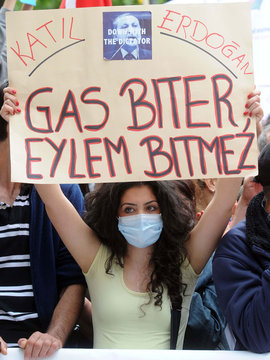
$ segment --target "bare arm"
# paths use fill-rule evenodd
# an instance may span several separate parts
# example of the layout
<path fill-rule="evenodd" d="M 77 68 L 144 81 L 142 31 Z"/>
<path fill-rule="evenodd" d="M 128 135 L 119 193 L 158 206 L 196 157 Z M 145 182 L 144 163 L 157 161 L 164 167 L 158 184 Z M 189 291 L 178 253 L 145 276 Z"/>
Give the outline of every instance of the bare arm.
<path fill-rule="evenodd" d="M 5 0 L 2 7 L 11 11 L 14 10 L 15 4 L 16 4 L 16 0 Z"/>
<path fill-rule="evenodd" d="M 0 335 L 0 354 L 6 355 L 7 353 L 7 344 Z"/>
<path fill-rule="evenodd" d="M 67 287 L 64 291 L 55 309 L 48 329 L 46 333 L 36 332 L 31 335 L 28 340 L 23 338 L 18 341 L 19 346 L 24 349 L 24 359 L 34 359 L 48 357 L 63 346 L 72 329 L 73 328 L 82 308 L 85 290 L 85 285 L 75 284 Z"/>
<path fill-rule="evenodd" d="M 59 339 L 62 343 L 64 345 L 79 316 L 83 306 L 85 290 L 85 286 L 81 284 L 74 284 L 67 287 L 64 291 L 54 311 L 53 316 L 48 329 L 47 333 Z"/>
<path fill-rule="evenodd" d="M 186 244 L 189 260 L 195 272 L 200 273 L 206 264 L 217 245 L 225 229 L 232 214 L 232 209 L 237 198 L 242 180 L 242 178 L 224 178 L 218 180 L 214 197 L 208 206 L 206 210 L 198 223 L 192 231 L 189 239 Z M 263 111 L 260 105 L 260 91 L 255 90 L 248 95 L 248 97 L 244 114 L 245 115 L 253 116 L 256 121 L 256 125 L 260 122 L 263 117 Z"/>
<path fill-rule="evenodd" d="M 214 197 L 206 209 L 203 215 L 198 223 L 192 231 L 189 239 L 186 244 L 186 246 L 190 263 L 196 273 L 200 273 L 206 264 L 216 247 L 227 225 L 231 215 L 233 206 L 237 197 L 242 180 L 242 178 L 223 178 L 218 180 L 216 186 L 216 191 Z"/>
<path fill-rule="evenodd" d="M 30 4 L 23 3 L 21 10 L 28 10 L 26 11 L 30 10 L 33 10 L 33 5 L 28 5 Z"/>

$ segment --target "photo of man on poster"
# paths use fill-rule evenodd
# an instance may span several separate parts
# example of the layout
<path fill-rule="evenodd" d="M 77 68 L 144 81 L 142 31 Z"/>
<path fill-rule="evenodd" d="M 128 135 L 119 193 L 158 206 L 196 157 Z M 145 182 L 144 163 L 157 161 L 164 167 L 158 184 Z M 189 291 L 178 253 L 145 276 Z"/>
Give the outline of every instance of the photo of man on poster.
<path fill-rule="evenodd" d="M 104 13 L 104 58 L 107 60 L 137 60 L 152 59 L 151 42 L 151 19 L 148 12 L 125 12 L 119 13 L 115 17 L 115 13 Z"/>

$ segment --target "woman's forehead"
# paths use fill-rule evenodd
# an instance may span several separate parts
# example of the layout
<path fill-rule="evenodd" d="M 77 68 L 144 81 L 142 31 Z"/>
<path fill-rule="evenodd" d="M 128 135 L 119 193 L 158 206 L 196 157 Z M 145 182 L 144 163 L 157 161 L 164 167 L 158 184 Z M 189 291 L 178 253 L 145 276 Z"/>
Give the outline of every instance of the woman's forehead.
<path fill-rule="evenodd" d="M 148 185 L 144 184 L 146 185 L 137 185 L 130 188 L 125 191 L 122 196 L 121 201 L 121 202 L 131 200 L 136 202 L 137 201 L 143 201 L 145 198 L 148 202 L 150 200 L 148 199 L 155 200 L 156 200 L 156 197 L 153 192 L 152 188 Z"/>

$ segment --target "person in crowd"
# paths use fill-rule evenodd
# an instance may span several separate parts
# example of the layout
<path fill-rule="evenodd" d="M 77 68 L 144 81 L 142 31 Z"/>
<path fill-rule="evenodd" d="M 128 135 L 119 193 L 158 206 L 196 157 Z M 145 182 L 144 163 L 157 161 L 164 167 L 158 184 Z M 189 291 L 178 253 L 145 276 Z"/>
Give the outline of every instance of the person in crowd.
<path fill-rule="evenodd" d="M 196 285 L 194 293 L 191 301 L 189 318 L 185 335 L 184 344 L 183 348 L 191 350 L 230 350 L 230 340 L 233 335 L 227 325 L 226 319 L 220 307 L 218 297 L 215 288 L 212 272 L 212 266 L 213 254 L 204 269 Z M 187 186 L 183 187 L 182 182 L 185 183 L 184 181 L 177 181 L 182 186 L 178 189 L 190 200 L 193 205 L 196 204 L 195 212 L 196 221 L 199 221 L 205 209 L 211 201 L 215 193 L 215 186 L 217 179 L 210 178 L 208 179 L 202 179 L 194 180 L 194 188 L 190 187 L 188 188 L 192 194 L 188 195 L 186 191 Z M 233 209 L 231 220 L 225 231 L 225 232 L 245 218 L 246 209 L 251 198 L 262 191 L 262 186 L 253 180 L 254 176 L 247 176 L 244 181 L 239 199 Z"/>
<path fill-rule="evenodd" d="M 270 125 L 270 114 L 269 114 L 263 118 L 261 122 L 262 129 L 263 128 L 264 128 L 269 125 Z"/>
<path fill-rule="evenodd" d="M 112 51 L 105 52 L 105 58 L 109 60 L 129 60 L 150 59 L 152 58 L 152 54 L 151 50 L 142 47 L 141 44 L 142 34 L 142 30 L 139 19 L 131 13 L 124 13 L 119 15 L 114 19 L 113 24 L 114 38 L 117 43 L 117 48 Z"/>
<path fill-rule="evenodd" d="M 11 181 L 8 130 L 7 122 L 0 117 L 0 258 L 0 338 L 1 354 L 7 354 L 8 347 L 19 346 L 24 349 L 24 359 L 35 359 L 49 356 L 65 344 L 73 328 L 82 308 L 86 284 L 80 269 L 60 239 L 47 216 L 44 206 L 35 188 L 28 184 L 15 183 Z M 75 211 L 82 214 L 84 207 L 83 197 L 78 185 L 64 185 L 61 189 L 74 206 Z M 2 88 L 0 100 L 3 104 L 3 90 Z"/>
<path fill-rule="evenodd" d="M 10 161 L 7 122 L 0 118 L 0 166 L 1 170 L 0 181 L 0 247 L 1 251 L 0 262 L 0 353 L 7 354 L 8 347 L 19 346 L 25 350 L 24 355 L 25 359 L 32 359 L 51 355 L 59 348 L 63 346 L 74 325 L 82 306 L 85 283 L 79 268 L 60 240 L 48 218 L 38 194 L 32 186 L 14 183 L 10 179 Z M 5 0 L 0 11 L 0 82 L 7 84 L 6 24 L 6 12 L 14 10 L 16 0 Z M 83 209 L 83 201 L 82 196 L 76 187 L 70 186 L 63 189 L 80 214 Z M 22 10 L 31 10 L 34 6 L 27 4 L 22 4 Z M 0 103 L 3 104 L 3 86 L 0 90 Z"/>
<path fill-rule="evenodd" d="M 13 11 L 16 3 L 16 0 L 4 0 L 3 5 L 0 10 L 0 84 L 1 84 L 8 79 L 7 71 L 7 61 L 6 40 L 6 13 L 10 11 Z M 24 10 L 32 10 L 34 6 L 27 4 L 23 4 L 21 9 Z"/>
<path fill-rule="evenodd" d="M 258 182 L 254 180 L 254 175 L 250 175 L 245 178 L 241 187 L 238 201 L 234 209 L 231 221 L 229 225 L 229 229 L 230 229 L 241 221 L 245 219 L 246 213 L 247 208 L 251 199 L 256 195 L 263 190 L 262 185 L 258 183 Z"/>
<path fill-rule="evenodd" d="M 258 163 L 258 176 L 254 179 L 263 187 L 263 191 L 252 197 L 247 207 L 245 219 L 236 224 L 223 238 L 216 252 L 213 262 L 213 273 L 215 284 L 221 307 L 227 319 L 229 325 L 235 337 L 236 342 L 235 347 L 236 350 L 247 350 L 259 353 L 270 352 L 270 319 L 268 319 L 270 312 L 270 305 L 268 293 L 270 281 L 269 271 L 270 263 L 270 224 L 269 220 L 270 216 L 270 142 L 263 149 L 259 156 Z"/>
<path fill-rule="evenodd" d="M 103 184 L 97 191 L 89 193 L 86 197 L 86 213 L 83 220 L 63 193 L 59 185 L 36 184 L 35 186 L 44 203 L 49 216 L 61 238 L 81 268 L 85 275 L 91 297 L 94 334 L 94 348 L 117 348 L 170 349 L 170 307 L 181 309 L 181 321 L 178 335 L 177 348 L 182 349 L 189 310 L 190 300 L 198 278 L 201 272 L 215 249 L 231 215 L 231 211 L 239 191 L 242 178 L 222 178 L 217 181 L 215 195 L 199 222 L 191 230 L 190 208 L 177 196 L 175 186 L 167 181 L 116 183 Z M 15 90 L 11 88 L 6 88 L 4 105 L 1 110 L 1 116 L 8 121 L 12 115 L 20 112 Z M 254 90 L 247 99 L 247 106 L 257 120 L 262 118 L 263 112 L 259 102 L 259 92 Z"/>
<path fill-rule="evenodd" d="M 231 220 L 228 227 L 227 227 L 226 231 L 229 231 L 230 229 L 241 221 L 245 219 L 246 213 L 247 208 L 250 201 L 254 196 L 263 190 L 262 185 L 254 181 L 254 176 L 250 175 L 252 176 L 247 176 L 244 180 L 240 190 L 239 199 L 236 204 L 234 208 Z M 232 331 L 229 324 L 227 323 L 224 333 L 230 350 L 234 350 L 236 341 Z"/>
<path fill-rule="evenodd" d="M 198 179 L 194 180 L 195 187 L 196 209 L 196 214 L 197 222 L 203 214 L 204 211 L 212 199 L 215 193 L 215 188 L 217 179 L 215 178 L 207 178 L 205 179 Z"/>
<path fill-rule="evenodd" d="M 261 152 L 265 145 L 270 142 L 270 124 L 266 125 L 268 126 L 263 127 L 261 132 L 258 138 L 258 147 L 260 152 Z"/>
<path fill-rule="evenodd" d="M 212 275 L 212 254 L 197 282 L 191 301 L 188 322 L 185 334 L 183 349 L 190 350 L 221 350 L 228 349 L 228 344 L 224 333 L 226 325 L 225 317 L 220 309 Z M 215 188 L 217 179 L 210 178 L 208 179 L 189 180 L 183 181 L 177 181 L 179 190 L 190 200 L 193 207 L 193 213 L 194 223 L 198 222 L 203 214 L 208 205 L 212 200 L 214 196 L 216 188 Z M 183 188 L 182 182 L 187 182 L 191 182 L 193 186 Z M 190 189 L 190 195 L 188 195 L 186 189 Z"/>
<path fill-rule="evenodd" d="M 186 202 L 186 204 L 190 207 L 191 213 L 191 218 L 194 224 L 193 226 L 195 225 L 196 219 L 196 188 L 193 180 L 189 179 L 185 179 L 187 180 L 172 180 L 173 185 L 174 184 L 179 196 L 180 196 L 182 200 Z"/>
<path fill-rule="evenodd" d="M 0 10 L 0 84 L 1 84 L 5 81 L 7 81 L 7 59 L 6 40 L 6 13 L 10 11 L 13 11 L 16 3 L 16 0 L 5 0 Z M 22 10 L 31 10 L 32 7 L 26 6 L 26 4 L 24 4 L 24 6 Z"/>
<path fill-rule="evenodd" d="M 212 272 L 212 268 L 213 254 L 204 269 L 202 274 L 199 279 L 195 289 L 190 308 L 190 316 L 185 336 L 184 349 L 227 350 L 232 348 L 231 342 L 234 343 L 233 336 L 228 325 L 225 317 L 219 305 L 219 299 L 216 292 Z M 232 216 L 226 229 L 225 233 L 236 224 L 245 218 L 246 209 L 251 198 L 262 190 L 262 186 L 253 180 L 254 176 L 247 176 L 240 191 L 239 198 L 232 211 Z M 201 179 L 195 180 L 196 186 L 196 203 L 197 221 L 202 216 L 205 209 L 214 196 L 215 190 L 216 179 Z"/>
<path fill-rule="evenodd" d="M 7 60 L 6 41 L 6 12 L 14 10 L 16 0 L 5 0 L 0 10 L 0 84 L 7 80 Z"/>

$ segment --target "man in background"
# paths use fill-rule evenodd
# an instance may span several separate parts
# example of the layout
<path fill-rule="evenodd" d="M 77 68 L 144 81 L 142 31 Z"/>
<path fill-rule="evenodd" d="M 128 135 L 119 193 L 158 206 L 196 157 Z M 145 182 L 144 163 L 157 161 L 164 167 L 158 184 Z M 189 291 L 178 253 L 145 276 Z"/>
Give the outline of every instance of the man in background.
<path fill-rule="evenodd" d="M 219 245 L 213 261 L 213 273 L 214 281 L 219 300 L 220 306 L 235 337 L 236 342 L 235 350 L 246 350 L 259 353 L 270 352 L 270 299 L 269 295 L 270 281 L 270 142 L 263 149 L 259 156 L 258 165 L 258 176 L 254 179 L 263 186 L 263 191 L 254 196 L 250 201 L 247 208 L 245 219 L 236 225 L 224 236 Z"/>
<path fill-rule="evenodd" d="M 63 244 L 48 218 L 42 202 L 33 186 L 11 182 L 10 159 L 8 129 L 7 123 L 0 116 L 0 354 L 7 354 L 8 347 L 19 346 L 24 349 L 24 359 L 35 359 L 49 356 L 65 344 L 72 331 L 82 309 L 85 290 L 85 281 L 80 269 Z M 3 103 L 3 89 L 7 84 L 7 69 L 5 16 L 7 11 L 13 10 L 16 2 L 15 0 L 5 0 L 0 12 L 0 79 L 6 81 L 0 89 L 0 108 Z M 63 185 L 63 191 L 76 208 L 80 214 L 84 208 L 84 200 L 78 185 Z M 33 7 L 24 4 L 23 8 L 31 9 Z"/>

